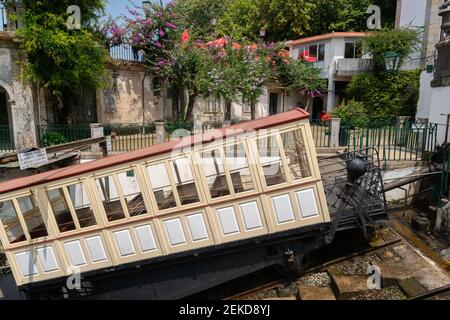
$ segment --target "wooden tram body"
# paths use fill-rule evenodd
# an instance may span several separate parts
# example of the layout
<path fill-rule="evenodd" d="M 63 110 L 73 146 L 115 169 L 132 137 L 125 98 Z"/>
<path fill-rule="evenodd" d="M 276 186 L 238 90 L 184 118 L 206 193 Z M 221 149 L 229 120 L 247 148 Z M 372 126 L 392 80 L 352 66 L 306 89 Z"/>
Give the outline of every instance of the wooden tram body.
<path fill-rule="evenodd" d="M 291 263 L 321 245 L 324 232 L 330 220 L 307 113 L 299 108 L 286 113 L 229 127 L 147 148 L 0 184 L 0 237 L 16 283 L 30 298 L 54 297 L 62 293 L 67 295 L 92 293 L 96 298 L 180 298 L 256 270 L 275 264 Z M 69 288 L 67 279 L 75 273 L 82 273 L 82 287 Z"/>

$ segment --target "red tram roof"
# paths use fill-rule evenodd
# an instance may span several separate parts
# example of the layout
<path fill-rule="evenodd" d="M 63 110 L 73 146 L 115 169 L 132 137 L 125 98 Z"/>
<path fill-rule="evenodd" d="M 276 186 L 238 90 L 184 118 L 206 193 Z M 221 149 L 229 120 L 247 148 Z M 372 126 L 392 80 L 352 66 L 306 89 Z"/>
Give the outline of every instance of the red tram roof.
<path fill-rule="evenodd" d="M 264 129 L 303 119 L 309 118 L 309 114 L 303 109 L 297 108 L 288 112 L 256 120 L 239 123 L 239 124 L 188 137 L 179 140 L 171 141 L 131 152 L 110 156 L 94 161 L 58 169 L 27 177 L 15 179 L 0 183 L 0 194 L 15 191 L 21 189 L 30 188 L 34 186 L 76 176 L 98 170 L 116 166 L 170 152 L 174 150 L 191 146 L 202 143 L 207 143 L 249 131 Z"/>

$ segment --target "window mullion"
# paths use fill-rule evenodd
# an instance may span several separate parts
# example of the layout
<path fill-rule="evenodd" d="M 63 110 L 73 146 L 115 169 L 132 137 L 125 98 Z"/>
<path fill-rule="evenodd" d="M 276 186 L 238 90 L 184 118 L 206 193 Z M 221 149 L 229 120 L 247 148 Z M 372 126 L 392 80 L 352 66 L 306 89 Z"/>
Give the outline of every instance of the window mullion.
<path fill-rule="evenodd" d="M 75 211 L 74 206 L 70 197 L 70 195 L 66 186 L 61 187 L 62 191 L 63 189 L 63 195 L 64 193 L 65 200 L 70 212 L 75 225 L 76 229 L 79 230 L 81 229 L 80 222 L 79 224 L 78 218 Z"/>
<path fill-rule="evenodd" d="M 181 201 L 179 197 L 172 171 L 170 165 L 169 161 L 165 160 L 167 161 L 164 161 L 164 165 L 166 169 L 167 175 L 169 179 L 177 206 L 177 207 L 181 207 Z"/>
<path fill-rule="evenodd" d="M 218 149 L 223 163 L 223 167 L 224 169 L 227 182 L 230 194 L 230 195 L 234 196 L 235 194 L 233 183 L 231 177 L 230 171 L 229 170 L 226 156 L 223 147 L 219 147 Z"/>
<path fill-rule="evenodd" d="M 122 208 L 123 211 L 126 218 L 130 218 L 129 212 L 126 203 L 123 193 L 120 183 L 120 182 L 116 174 L 112 174 L 112 175 L 116 190 L 119 197 Z"/>
<path fill-rule="evenodd" d="M 285 182 L 290 182 L 294 180 L 293 176 L 291 174 L 286 157 L 283 142 L 281 136 L 279 132 L 278 131 L 275 135 L 278 144 L 278 148 L 280 156 L 282 160 L 283 165 L 283 169 L 285 173 L 286 179 L 287 181 Z"/>

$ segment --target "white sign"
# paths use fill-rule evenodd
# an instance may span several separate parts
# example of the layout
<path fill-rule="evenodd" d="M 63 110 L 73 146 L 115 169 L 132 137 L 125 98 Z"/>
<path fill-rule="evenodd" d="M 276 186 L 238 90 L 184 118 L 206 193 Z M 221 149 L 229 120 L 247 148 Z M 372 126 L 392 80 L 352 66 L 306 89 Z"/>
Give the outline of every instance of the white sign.
<path fill-rule="evenodd" d="M 95 127 L 91 128 L 91 137 L 93 138 L 97 138 L 104 137 L 104 132 L 103 127 Z"/>
<path fill-rule="evenodd" d="M 23 153 L 18 153 L 18 158 L 21 171 L 30 168 L 35 168 L 48 163 L 48 158 L 47 154 L 46 149 L 39 149 L 39 150 Z"/>

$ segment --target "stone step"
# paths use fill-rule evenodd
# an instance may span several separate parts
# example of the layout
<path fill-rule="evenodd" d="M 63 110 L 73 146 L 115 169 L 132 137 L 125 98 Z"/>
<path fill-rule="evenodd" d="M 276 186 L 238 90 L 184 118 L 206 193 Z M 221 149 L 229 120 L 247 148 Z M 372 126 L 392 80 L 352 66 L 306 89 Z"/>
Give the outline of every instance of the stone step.
<path fill-rule="evenodd" d="M 361 293 L 369 290 L 367 286 L 367 282 L 368 276 L 366 275 L 343 275 L 331 274 L 331 277 L 335 293 L 338 298 L 344 300 L 349 299 Z"/>
<path fill-rule="evenodd" d="M 401 280 L 398 283 L 398 284 L 400 288 L 405 294 L 407 296 L 410 298 L 426 293 L 428 291 L 414 278 L 407 278 L 409 279 Z"/>
<path fill-rule="evenodd" d="M 301 300 L 336 300 L 336 298 L 331 288 L 329 287 L 312 287 L 298 286 L 298 292 L 300 301 Z"/>

